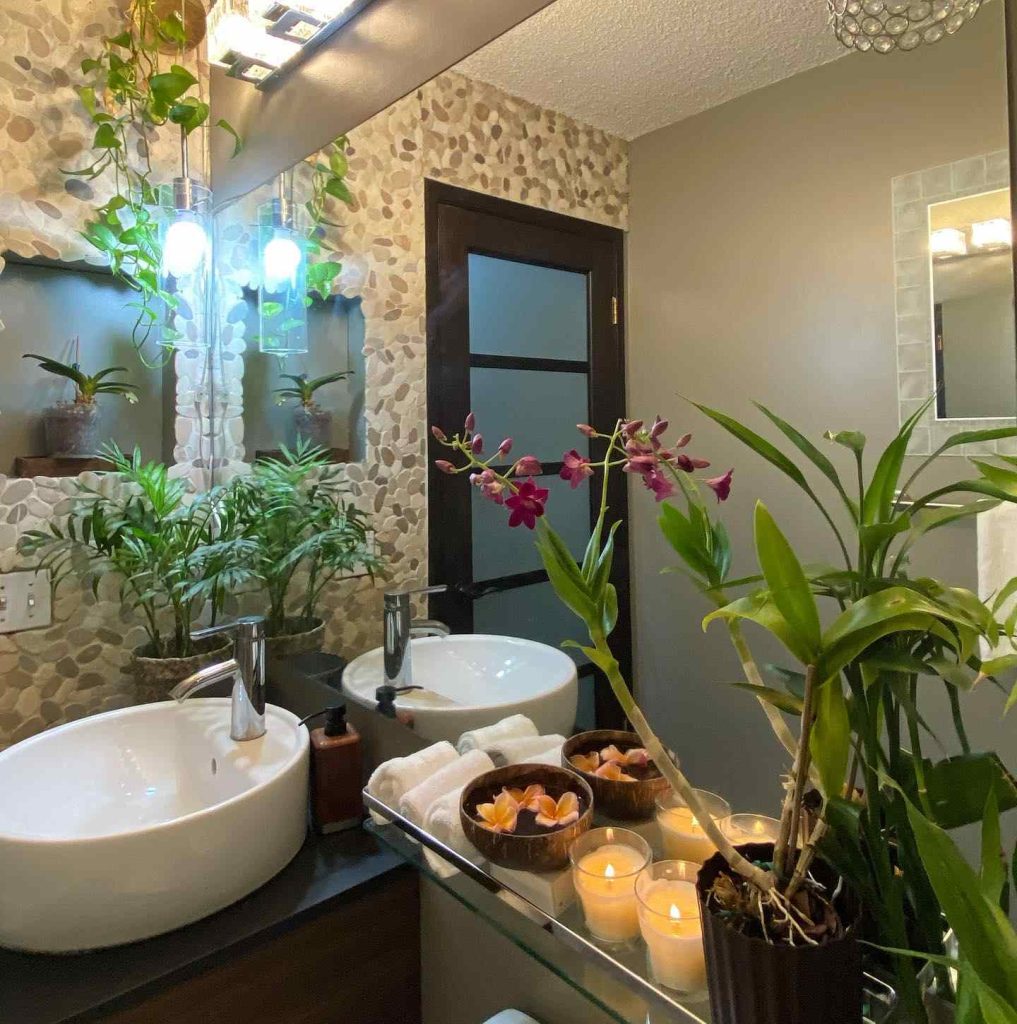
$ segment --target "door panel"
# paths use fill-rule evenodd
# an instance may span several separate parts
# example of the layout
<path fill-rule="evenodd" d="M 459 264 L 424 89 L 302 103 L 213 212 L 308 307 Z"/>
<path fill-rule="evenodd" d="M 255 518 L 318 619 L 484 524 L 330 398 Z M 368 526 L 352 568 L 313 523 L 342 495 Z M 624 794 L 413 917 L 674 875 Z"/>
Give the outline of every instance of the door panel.
<path fill-rule="evenodd" d="M 551 491 L 547 515 L 574 554 L 581 557 L 599 506 L 600 488 L 572 488 L 558 477 L 563 452 L 573 448 L 596 459 L 598 446 L 576 431 L 577 423 L 611 424 L 624 413 L 623 338 L 618 316 L 622 279 L 622 234 L 615 230 L 428 181 L 427 186 L 428 366 L 428 419 L 450 433 L 460 428 L 468 412 L 474 410 L 489 453 L 508 435 L 515 441 L 506 463 L 523 454 L 537 455 L 546 473 L 536 481 Z M 429 480 L 430 582 L 450 584 L 450 593 L 433 599 L 433 612 L 458 632 L 487 632 L 527 637 L 557 646 L 565 639 L 584 639 L 585 626 L 555 599 L 528 529 L 507 527 L 507 511 L 482 497 L 464 475 L 449 477 L 432 466 L 444 451 L 432 441 Z M 612 640 L 627 679 L 631 666 L 627 533 L 624 524 L 617 533 L 614 581 L 619 593 L 619 622 Z M 622 718 L 604 681 L 580 655 L 583 725 L 615 725 Z M 625 481 L 616 475 L 608 498 L 611 509 L 624 520 L 627 500 Z"/>

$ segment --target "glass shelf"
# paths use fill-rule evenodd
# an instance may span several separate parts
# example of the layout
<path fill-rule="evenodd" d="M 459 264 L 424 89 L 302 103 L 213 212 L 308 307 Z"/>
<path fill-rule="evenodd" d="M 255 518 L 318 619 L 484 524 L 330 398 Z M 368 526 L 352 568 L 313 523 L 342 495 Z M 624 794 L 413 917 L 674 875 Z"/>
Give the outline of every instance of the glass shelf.
<path fill-rule="evenodd" d="M 621 946 L 602 946 L 586 930 L 580 907 L 574 901 L 555 915 L 492 875 L 483 864 L 479 867 L 364 791 L 365 805 L 386 823 L 368 822 L 367 829 L 408 863 L 573 988 L 577 992 L 620 1024 L 712 1024 L 708 999 L 693 1000 L 655 984 L 649 975 L 645 947 L 640 940 Z M 894 991 L 876 978 L 866 975 L 866 1024 L 885 1024 L 897 1002 Z M 457 871 L 440 871 L 424 855 L 424 846 Z"/>

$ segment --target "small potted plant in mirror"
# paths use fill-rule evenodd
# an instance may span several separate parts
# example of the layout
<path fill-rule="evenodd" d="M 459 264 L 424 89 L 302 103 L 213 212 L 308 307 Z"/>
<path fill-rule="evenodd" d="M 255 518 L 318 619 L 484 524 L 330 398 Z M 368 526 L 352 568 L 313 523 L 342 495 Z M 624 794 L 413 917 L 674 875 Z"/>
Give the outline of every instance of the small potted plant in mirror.
<path fill-rule="evenodd" d="M 133 650 L 129 671 L 135 677 L 138 703 L 165 700 L 173 685 L 200 668 L 229 656 L 231 640 L 221 637 L 195 642 L 190 634 L 206 605 L 214 625 L 225 595 L 248 580 L 251 573 L 237 561 L 243 543 L 235 535 L 236 524 L 218 489 L 195 495 L 185 480 L 171 478 L 165 465 L 143 462 L 137 448 L 130 457 L 112 444 L 101 451 L 114 469 L 96 486 L 79 477 L 66 524 L 50 523 L 46 529 L 29 531 L 19 541 L 19 552 L 35 559 L 35 566 L 50 570 L 55 588 L 71 575 L 84 581 L 97 595 L 101 581 L 109 575 L 118 580 L 122 606 L 138 617 L 148 640 Z"/>
<path fill-rule="evenodd" d="M 275 658 L 320 650 L 324 636 L 324 624 L 319 611 L 328 586 L 339 579 L 378 571 L 381 563 L 374 550 L 369 517 L 348 500 L 341 467 L 334 465 L 325 451 L 302 442 L 293 451 L 284 447 L 279 458 L 262 458 L 254 463 L 250 474 L 234 479 L 223 497 L 231 519 L 239 528 L 234 542 L 237 562 L 243 562 L 260 587 L 266 606 L 269 657 Z"/>
<path fill-rule="evenodd" d="M 71 381 L 74 386 L 74 399 L 69 402 L 59 402 L 43 411 L 43 419 L 47 456 L 54 458 L 95 458 L 100 446 L 98 395 L 118 395 L 133 405 L 138 401 L 137 386 L 126 381 L 110 379 L 115 375 L 128 373 L 124 366 L 107 367 L 93 374 L 84 373 L 80 365 L 80 341 L 75 337 L 75 362 L 66 364 L 47 356 L 28 353 L 23 358 L 37 360 L 41 369 L 55 376 Z"/>
<path fill-rule="evenodd" d="M 331 411 L 321 408 L 315 399 L 315 395 L 321 388 L 349 377 L 353 371 L 341 371 L 311 379 L 305 374 L 282 374 L 281 377 L 291 381 L 292 385 L 279 387 L 275 391 L 277 405 L 283 405 L 289 400 L 295 400 L 297 404 L 293 408 L 293 444 L 305 443 L 329 452 L 331 445 L 333 415 Z"/>

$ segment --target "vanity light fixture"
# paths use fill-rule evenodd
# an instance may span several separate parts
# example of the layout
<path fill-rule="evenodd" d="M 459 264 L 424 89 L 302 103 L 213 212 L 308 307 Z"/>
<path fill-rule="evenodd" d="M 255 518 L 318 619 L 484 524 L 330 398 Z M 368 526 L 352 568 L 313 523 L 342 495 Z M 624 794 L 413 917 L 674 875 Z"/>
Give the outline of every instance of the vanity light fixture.
<path fill-rule="evenodd" d="M 828 0 L 829 19 L 835 35 L 843 45 L 852 50 L 888 53 L 896 50 L 911 51 L 923 44 L 932 44 L 956 32 L 978 13 L 983 0 Z"/>
<path fill-rule="evenodd" d="M 226 68 L 229 75 L 261 86 L 287 67 L 299 54 L 309 52 L 367 6 L 372 0 L 216 0 L 208 16 L 208 54 L 210 62 Z"/>
<path fill-rule="evenodd" d="M 931 233 L 930 244 L 930 250 L 933 258 L 943 259 L 966 255 L 968 251 L 965 232 L 958 228 L 947 227 L 935 230 Z"/>
<path fill-rule="evenodd" d="M 1012 247 L 1012 230 L 1010 221 L 1006 218 L 994 218 L 986 221 L 971 223 L 971 243 L 974 248 L 982 250 L 995 249 L 1004 249 Z"/>
<path fill-rule="evenodd" d="M 297 212 L 292 201 L 292 171 L 287 189 L 287 175 L 280 175 L 277 198 L 259 208 L 259 243 L 260 283 L 258 293 L 259 325 L 259 351 L 279 355 L 303 354 L 308 352 L 306 233 L 298 222 Z"/>

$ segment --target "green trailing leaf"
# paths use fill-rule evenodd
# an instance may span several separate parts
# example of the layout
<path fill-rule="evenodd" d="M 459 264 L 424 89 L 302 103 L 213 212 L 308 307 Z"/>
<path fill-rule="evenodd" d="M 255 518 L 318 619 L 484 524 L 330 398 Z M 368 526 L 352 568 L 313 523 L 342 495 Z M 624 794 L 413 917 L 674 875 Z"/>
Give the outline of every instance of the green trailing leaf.
<path fill-rule="evenodd" d="M 243 150 L 243 140 L 231 123 L 224 118 L 220 118 L 215 122 L 215 126 L 226 132 L 233 140 L 234 144 L 231 156 L 236 157 Z"/>
<path fill-rule="evenodd" d="M 851 746 L 851 729 L 846 700 L 839 678 L 831 678 L 819 688 L 816 700 L 816 715 L 810 739 L 810 748 L 813 760 L 819 774 L 824 795 L 828 799 L 842 793 L 847 772 Z"/>
<path fill-rule="evenodd" d="M 807 654 L 806 663 L 810 665 L 818 653 L 820 645 L 820 625 L 817 607 L 810 586 L 791 546 L 762 502 L 757 502 L 755 510 L 755 541 L 758 560 L 769 589 L 770 595 L 791 630 L 798 636 L 796 642 Z"/>

